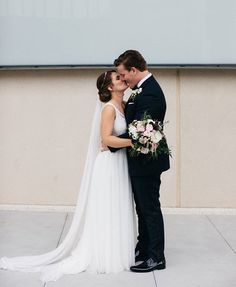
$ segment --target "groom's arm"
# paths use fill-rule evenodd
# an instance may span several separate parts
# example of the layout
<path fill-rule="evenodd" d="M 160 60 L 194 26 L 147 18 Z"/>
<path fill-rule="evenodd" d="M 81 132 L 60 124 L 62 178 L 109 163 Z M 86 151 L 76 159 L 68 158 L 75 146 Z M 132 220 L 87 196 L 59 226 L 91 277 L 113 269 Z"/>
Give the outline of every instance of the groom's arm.
<path fill-rule="evenodd" d="M 119 138 L 128 139 L 130 138 L 128 132 L 125 133 L 118 136 Z M 124 147 L 117 148 L 113 148 L 115 147 L 108 146 L 108 148 L 111 152 L 115 152 L 121 149 L 122 148 Z"/>

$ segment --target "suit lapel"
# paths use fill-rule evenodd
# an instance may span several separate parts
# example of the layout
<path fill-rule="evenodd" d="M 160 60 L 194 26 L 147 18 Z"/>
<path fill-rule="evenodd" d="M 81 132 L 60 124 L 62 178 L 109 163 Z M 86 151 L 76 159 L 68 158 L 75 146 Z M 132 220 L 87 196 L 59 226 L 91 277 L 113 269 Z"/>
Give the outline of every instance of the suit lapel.
<path fill-rule="evenodd" d="M 125 106 L 124 112 L 126 121 L 129 125 L 129 123 L 132 117 L 132 114 L 136 113 L 135 112 L 135 107 L 129 108 L 128 110 L 128 106 L 131 101 L 130 98 L 129 98 Z M 141 84 L 140 88 L 142 88 L 142 92 L 139 94 L 141 97 L 144 92 L 145 87 L 154 81 L 155 81 L 155 79 L 152 74 L 152 76 L 151 76 Z M 134 103 L 133 105 L 135 105 Z"/>

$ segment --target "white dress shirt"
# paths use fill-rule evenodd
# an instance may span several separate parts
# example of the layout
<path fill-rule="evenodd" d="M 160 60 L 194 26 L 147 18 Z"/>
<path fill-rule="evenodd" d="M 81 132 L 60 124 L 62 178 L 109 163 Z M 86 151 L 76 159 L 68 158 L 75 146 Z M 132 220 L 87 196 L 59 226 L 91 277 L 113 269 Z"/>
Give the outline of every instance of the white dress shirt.
<path fill-rule="evenodd" d="M 147 75 L 141 80 L 139 82 L 137 85 L 138 89 L 143 83 L 144 82 L 148 79 L 148 78 L 152 76 L 152 74 L 150 73 Z"/>

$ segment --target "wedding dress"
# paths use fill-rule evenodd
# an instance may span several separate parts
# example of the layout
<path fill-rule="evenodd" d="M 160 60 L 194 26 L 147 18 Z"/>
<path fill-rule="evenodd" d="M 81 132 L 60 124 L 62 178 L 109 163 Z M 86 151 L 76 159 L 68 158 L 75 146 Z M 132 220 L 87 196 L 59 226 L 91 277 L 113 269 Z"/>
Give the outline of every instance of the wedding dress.
<path fill-rule="evenodd" d="M 86 271 L 96 273 L 115 273 L 124 270 L 129 270 L 129 267 L 134 264 L 134 257 L 135 239 L 136 231 L 132 195 L 128 172 L 126 153 L 125 149 L 121 149 L 115 153 L 111 153 L 109 150 L 100 152 L 100 118 L 102 107 L 102 103 L 97 103 L 91 133 L 89 147 L 83 176 L 75 212 L 69 232 L 61 244 L 55 250 L 41 255 L 8 258 L 3 256 L 0 260 L 0 269 L 27 272 L 41 272 L 41 280 L 44 282 L 57 280 L 64 274 L 74 274 Z M 123 134 L 126 129 L 126 124 L 124 116 L 111 102 L 105 103 L 114 107 L 116 114 L 113 131 L 114 135 Z"/>

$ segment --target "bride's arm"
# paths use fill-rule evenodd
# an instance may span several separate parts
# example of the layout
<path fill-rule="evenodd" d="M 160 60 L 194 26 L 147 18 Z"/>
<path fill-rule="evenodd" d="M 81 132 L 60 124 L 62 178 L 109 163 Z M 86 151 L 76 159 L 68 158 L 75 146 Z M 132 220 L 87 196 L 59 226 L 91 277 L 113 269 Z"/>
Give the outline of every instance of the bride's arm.
<path fill-rule="evenodd" d="M 110 146 L 110 147 L 119 148 L 132 146 L 132 143 L 130 139 L 124 139 L 117 137 L 111 134 L 113 130 L 115 118 L 115 111 L 113 107 L 108 105 L 103 109 L 101 117 L 101 133 L 102 141 L 103 145 Z"/>

